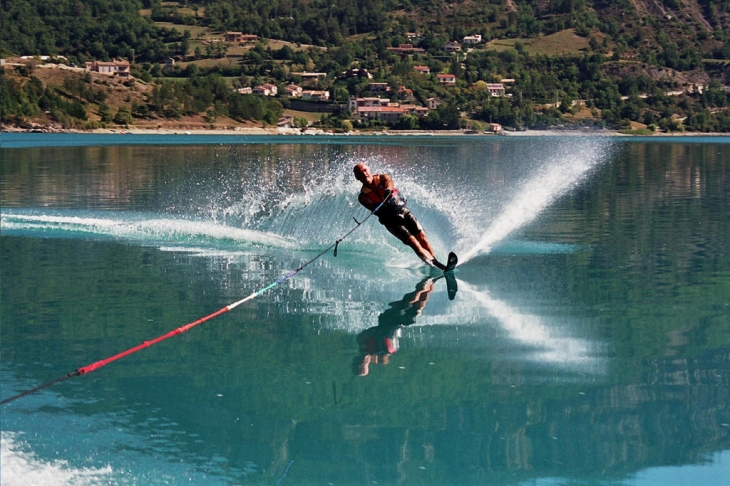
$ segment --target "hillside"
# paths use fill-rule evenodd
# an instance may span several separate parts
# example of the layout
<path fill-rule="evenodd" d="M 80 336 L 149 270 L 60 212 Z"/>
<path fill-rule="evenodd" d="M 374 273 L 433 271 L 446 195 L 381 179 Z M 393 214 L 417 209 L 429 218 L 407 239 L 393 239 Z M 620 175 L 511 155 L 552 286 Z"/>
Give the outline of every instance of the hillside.
<path fill-rule="evenodd" d="M 719 0 L 488 0 L 332 0 L 218 0 L 173 2 L 124 0 L 56 1 L 28 0 L 1 3 L 0 55 L 11 60 L 19 56 L 58 56 L 55 61 L 72 67 L 94 60 L 130 60 L 132 80 L 102 79 L 80 71 L 39 68 L 40 61 L 21 61 L 25 67 L 5 66 L 1 74 L 0 118 L 5 125 L 33 126 L 53 123 L 60 127 L 91 128 L 119 123 L 140 126 L 270 126 L 291 106 L 289 97 L 253 100 L 254 95 L 232 93 L 234 88 L 253 88 L 267 82 L 282 89 L 290 83 L 303 84 L 299 72 L 326 73 L 307 89 L 327 90 L 331 99 L 344 103 L 348 97 L 385 96 L 393 103 L 423 105 L 437 97 L 443 105 L 425 117 L 403 116 L 396 121 L 368 120 L 367 125 L 438 129 L 497 122 L 507 126 L 537 128 L 579 123 L 618 128 L 645 126 L 660 130 L 730 131 L 728 86 L 730 82 L 730 2 Z M 334 128 L 365 123 L 341 108 L 310 105 L 326 114 L 306 118 Z M 242 43 L 226 41 L 225 32 L 241 32 L 258 37 L 256 42 Z M 484 86 L 509 79 L 504 96 L 495 99 Z M 372 78 L 347 78 L 341 73 L 354 68 L 366 70 Z M 456 82 L 447 87 L 436 78 L 437 73 L 453 74 Z M 387 83 L 386 92 L 372 92 L 371 82 Z M 427 77 L 414 71 L 414 66 L 428 66 Z M 445 52 L 446 43 L 457 41 L 455 52 Z M 172 70 L 164 70 L 165 60 L 176 62 Z M 401 45 L 412 45 L 416 50 L 399 51 Z M 480 40 L 469 45 L 468 38 Z"/>
<path fill-rule="evenodd" d="M 70 68 L 62 64 L 40 64 L 32 70 L 32 76 L 40 81 L 43 86 L 55 87 L 55 91 L 60 95 L 67 98 L 84 100 L 86 118 L 80 123 L 61 115 L 56 115 L 58 119 L 49 118 L 44 110 L 34 114 L 28 113 L 21 123 L 14 124 L 17 128 L 34 129 L 40 128 L 55 129 L 92 129 L 104 127 L 114 127 L 117 123 L 104 123 L 105 110 L 111 118 L 124 106 L 144 106 L 153 93 L 154 83 L 147 83 L 136 78 L 128 79 L 96 73 L 88 73 L 84 68 Z M 136 117 L 129 125 L 144 129 L 176 130 L 229 129 L 259 127 L 261 123 L 249 122 L 241 122 L 222 116 L 213 123 L 205 120 L 205 116 L 199 114 L 177 117 Z M 23 78 L 10 71 L 6 76 L 18 82 Z M 83 85 L 85 93 L 78 91 Z M 127 125 L 125 122 L 117 125 Z M 89 92 L 97 93 L 92 96 Z"/>

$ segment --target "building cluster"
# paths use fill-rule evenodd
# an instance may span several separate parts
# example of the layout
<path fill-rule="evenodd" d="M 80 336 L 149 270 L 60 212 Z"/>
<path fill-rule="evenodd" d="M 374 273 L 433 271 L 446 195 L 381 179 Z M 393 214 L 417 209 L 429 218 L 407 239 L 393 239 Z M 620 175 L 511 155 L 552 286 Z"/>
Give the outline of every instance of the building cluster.
<path fill-rule="evenodd" d="M 414 104 L 413 90 L 401 85 L 396 89 L 384 82 L 369 82 L 369 93 L 378 96 L 364 97 L 350 97 L 346 106 L 353 120 L 364 123 L 372 120 L 395 125 L 406 115 L 423 117 L 436 108 L 442 101 L 436 98 L 429 99 L 426 107 Z M 307 85 L 315 87 L 319 82 L 327 77 L 327 72 L 292 72 L 291 76 L 301 79 L 302 86 L 292 83 L 282 88 L 281 93 L 277 85 L 270 83 L 262 84 L 258 86 L 237 88 L 235 91 L 241 94 L 251 94 L 270 97 L 280 96 L 320 102 L 330 102 L 330 92 L 325 90 L 306 89 Z M 86 70 L 125 77 L 130 76 L 130 62 L 114 60 L 110 62 L 96 61 L 86 63 Z M 225 33 L 225 42 L 242 45 L 259 41 L 259 36 L 230 31 Z M 388 47 L 388 51 L 404 55 L 425 54 L 425 50 L 416 47 L 411 43 L 407 43 L 394 47 Z M 373 75 L 365 69 L 354 68 L 341 73 L 341 77 L 360 77 L 373 80 Z M 448 73 L 435 73 L 435 79 L 444 86 L 456 86 L 456 75 Z M 505 96 L 505 88 L 503 83 L 487 84 L 491 96 Z M 482 43 L 482 38 L 479 34 L 462 38 L 463 45 L 472 45 Z M 444 51 L 448 53 L 460 52 L 462 48 L 460 42 L 451 42 L 444 45 Z M 415 65 L 412 69 L 426 76 L 432 75 L 430 68 L 425 65 Z M 416 33 L 408 33 L 407 38 L 411 42 L 416 42 L 422 37 Z M 174 66 L 174 59 L 168 59 L 165 68 L 171 70 Z M 381 98 L 379 94 L 389 94 L 396 102 L 388 98 Z"/>
<path fill-rule="evenodd" d="M 289 84 L 283 88 L 283 95 L 293 98 L 299 98 L 304 100 L 319 101 L 324 102 L 329 101 L 330 95 L 329 91 L 323 90 L 307 90 L 295 84 Z M 253 87 L 243 87 L 234 90 L 240 94 L 252 94 L 271 97 L 275 97 L 279 95 L 278 87 L 273 84 L 268 83 Z"/>
<path fill-rule="evenodd" d="M 429 107 L 419 106 L 412 104 L 402 104 L 378 97 L 350 97 L 348 101 L 348 110 L 351 114 L 352 119 L 361 123 L 365 123 L 372 120 L 376 120 L 386 123 L 394 124 L 400 121 L 405 114 L 412 115 L 419 117 L 426 116 L 431 109 L 435 109 L 441 101 L 434 98 L 429 99 Z"/>
<path fill-rule="evenodd" d="M 378 97 L 350 97 L 348 101 L 348 110 L 353 120 L 363 124 L 372 121 L 377 121 L 388 124 L 396 124 L 406 115 L 411 115 L 421 118 L 427 116 L 429 112 L 438 108 L 442 101 L 437 98 L 429 98 L 426 106 L 394 102 Z M 490 123 L 488 131 L 498 133 L 502 131 L 501 125 L 494 123 Z"/>

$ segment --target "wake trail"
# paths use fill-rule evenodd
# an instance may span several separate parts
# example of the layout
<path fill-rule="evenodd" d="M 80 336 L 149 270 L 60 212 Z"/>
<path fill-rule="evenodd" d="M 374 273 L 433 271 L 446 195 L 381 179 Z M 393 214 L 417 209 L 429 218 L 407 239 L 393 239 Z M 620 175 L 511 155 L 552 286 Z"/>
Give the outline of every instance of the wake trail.
<path fill-rule="evenodd" d="M 0 218 L 4 234 L 9 235 L 14 234 L 53 238 L 82 238 L 131 242 L 145 246 L 157 246 L 163 249 L 191 250 L 200 251 L 204 248 L 219 248 L 240 249 L 254 247 L 294 248 L 294 242 L 273 233 L 229 226 L 215 221 L 178 218 L 157 214 L 132 213 L 128 212 L 111 213 L 99 211 L 61 210 L 49 211 L 4 210 Z"/>

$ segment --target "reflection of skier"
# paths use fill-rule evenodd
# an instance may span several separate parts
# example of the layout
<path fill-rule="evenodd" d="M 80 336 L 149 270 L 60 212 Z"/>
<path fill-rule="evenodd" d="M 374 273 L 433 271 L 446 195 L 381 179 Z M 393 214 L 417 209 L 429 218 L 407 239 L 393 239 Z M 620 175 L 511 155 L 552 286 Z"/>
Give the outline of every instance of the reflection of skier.
<path fill-rule="evenodd" d="M 369 373 L 369 364 L 374 363 L 388 364 L 389 356 L 398 350 L 398 341 L 401 331 L 401 327 L 413 324 L 424 309 L 430 293 L 434 287 L 435 278 L 427 278 L 417 284 L 415 291 L 408 293 L 399 301 L 390 303 L 388 308 L 378 317 L 378 325 L 362 331 L 357 337 L 361 355 L 355 359 L 354 373 L 363 377 Z"/>

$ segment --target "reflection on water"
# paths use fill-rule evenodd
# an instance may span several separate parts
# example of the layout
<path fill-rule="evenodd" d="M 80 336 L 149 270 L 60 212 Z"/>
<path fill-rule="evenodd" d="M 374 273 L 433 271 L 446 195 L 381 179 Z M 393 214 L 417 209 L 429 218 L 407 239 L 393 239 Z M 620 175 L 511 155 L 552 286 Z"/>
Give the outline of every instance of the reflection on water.
<path fill-rule="evenodd" d="M 464 283 L 460 287 L 474 297 L 492 316 L 496 318 L 508 337 L 517 341 L 526 348 L 535 350 L 528 354 L 528 358 L 540 363 L 548 363 L 560 366 L 565 366 L 584 373 L 594 373 L 601 372 L 602 366 L 594 348 L 589 341 L 557 335 L 560 331 L 565 332 L 568 326 L 549 326 L 545 324 L 540 316 L 526 314 L 511 306 L 506 302 L 494 298 L 485 290 L 479 291 Z"/>
<path fill-rule="evenodd" d="M 357 340 L 360 350 L 360 356 L 355 359 L 354 368 L 357 376 L 367 376 L 371 364 L 380 364 L 387 365 L 391 355 L 398 351 L 402 327 L 414 324 L 418 316 L 420 316 L 427 303 L 429 295 L 434 289 L 434 278 L 427 277 L 416 285 L 415 290 L 404 295 L 400 301 L 390 303 L 388 309 L 382 312 L 378 317 L 378 325 L 369 328 L 357 334 Z"/>
<path fill-rule="evenodd" d="M 2 399 L 181 326 L 267 286 L 310 259 L 363 218 L 350 168 L 359 160 L 395 174 L 440 255 L 452 249 L 479 250 L 456 271 L 458 293 L 450 292 L 446 281 L 421 269 L 415 256 L 375 227 L 362 227 L 339 245 L 338 257 L 328 254 L 283 285 L 185 334 L 150 347 L 87 376 L 79 377 L 3 406 L 2 484 L 22 483 L 40 469 L 44 484 L 64 484 L 72 475 L 91 484 L 253 484 L 384 484 L 657 483 L 686 466 L 711 484 L 727 484 L 730 443 L 730 297 L 729 144 L 494 139 L 414 141 L 397 144 L 249 144 L 1 149 L 0 328 Z"/>

